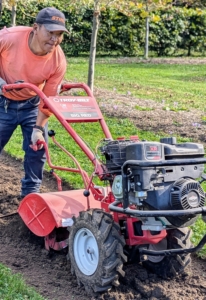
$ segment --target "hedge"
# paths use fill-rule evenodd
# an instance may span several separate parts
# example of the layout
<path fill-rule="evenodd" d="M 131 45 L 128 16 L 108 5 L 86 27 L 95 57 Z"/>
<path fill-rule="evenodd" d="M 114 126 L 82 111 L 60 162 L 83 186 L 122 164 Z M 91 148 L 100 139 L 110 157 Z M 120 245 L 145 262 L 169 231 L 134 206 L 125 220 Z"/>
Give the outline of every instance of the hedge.
<path fill-rule="evenodd" d="M 187 55 L 190 55 L 195 52 L 204 54 L 206 42 L 206 14 L 204 11 L 182 8 L 174 8 L 155 11 L 155 15 L 160 17 L 158 21 L 150 20 L 149 50 L 154 52 L 157 56 L 166 56 L 173 55 L 179 51 L 181 51 Z M 141 56 L 144 50 L 145 30 L 145 19 L 141 17 L 142 11 L 138 9 L 130 16 L 111 8 L 106 8 L 101 11 L 100 24 L 97 43 L 97 55 L 104 54 L 109 55 L 113 54 L 127 56 Z M 55 6 L 63 11 L 67 19 L 67 27 L 70 31 L 70 35 L 65 35 L 62 46 L 67 56 L 77 56 L 84 53 L 88 54 L 90 47 L 90 43 L 92 27 L 93 9 L 89 7 L 82 7 L 77 10 L 73 7 L 58 7 L 58 0 Z M 21 25 L 32 26 L 38 11 L 44 7 L 41 3 L 35 1 L 26 6 L 18 5 L 16 24 Z M 11 22 L 11 11 L 4 7 L 0 21 L 0 29 L 5 26 L 9 27 Z M 55 1 L 50 0 L 51 7 Z"/>

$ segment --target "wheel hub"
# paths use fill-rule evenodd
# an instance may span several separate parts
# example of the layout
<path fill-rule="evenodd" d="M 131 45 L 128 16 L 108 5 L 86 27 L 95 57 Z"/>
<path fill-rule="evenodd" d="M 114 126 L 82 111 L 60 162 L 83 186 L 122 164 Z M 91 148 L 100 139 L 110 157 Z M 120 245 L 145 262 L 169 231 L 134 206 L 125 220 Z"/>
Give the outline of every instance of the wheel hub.
<path fill-rule="evenodd" d="M 82 273 L 86 275 L 93 275 L 97 268 L 99 260 L 99 250 L 97 242 L 95 237 L 91 231 L 86 228 L 82 228 L 77 231 L 77 232 L 74 238 L 74 246 L 73 244 L 74 252 L 74 256 L 78 267 Z"/>

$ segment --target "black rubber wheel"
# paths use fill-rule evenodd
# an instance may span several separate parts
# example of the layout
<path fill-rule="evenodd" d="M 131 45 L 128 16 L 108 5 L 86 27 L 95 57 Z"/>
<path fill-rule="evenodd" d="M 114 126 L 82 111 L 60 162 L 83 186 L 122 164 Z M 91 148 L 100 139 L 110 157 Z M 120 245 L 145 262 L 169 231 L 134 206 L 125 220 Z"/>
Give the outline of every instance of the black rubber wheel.
<path fill-rule="evenodd" d="M 110 213 L 106 213 L 99 209 L 93 209 L 80 212 L 79 217 L 74 219 L 74 223 L 70 231 L 69 240 L 69 257 L 71 265 L 71 272 L 76 275 L 78 284 L 83 284 L 88 294 L 92 294 L 94 292 L 101 292 L 109 290 L 113 286 L 119 286 L 119 275 L 124 276 L 125 274 L 122 268 L 124 263 L 127 259 L 123 252 L 123 247 L 125 244 L 124 238 L 119 233 L 120 229 L 118 224 L 114 222 L 114 221 Z"/>
<path fill-rule="evenodd" d="M 184 272 L 185 268 L 190 264 L 191 260 L 190 254 L 180 254 L 182 255 L 176 254 L 178 255 L 172 255 L 164 257 L 159 257 L 159 262 L 155 262 L 156 257 L 148 256 L 148 260 L 144 261 L 143 265 L 148 269 L 159 276 L 165 278 L 169 278 L 174 277 Z M 181 249 L 190 248 L 191 246 L 190 238 L 191 234 L 191 230 L 187 228 L 180 228 L 176 229 L 168 230 L 168 234 L 165 239 L 166 245 L 165 249 Z M 162 245 L 165 242 L 163 241 Z M 149 249 L 153 250 L 150 247 Z M 157 246 L 158 249 L 158 243 Z"/>

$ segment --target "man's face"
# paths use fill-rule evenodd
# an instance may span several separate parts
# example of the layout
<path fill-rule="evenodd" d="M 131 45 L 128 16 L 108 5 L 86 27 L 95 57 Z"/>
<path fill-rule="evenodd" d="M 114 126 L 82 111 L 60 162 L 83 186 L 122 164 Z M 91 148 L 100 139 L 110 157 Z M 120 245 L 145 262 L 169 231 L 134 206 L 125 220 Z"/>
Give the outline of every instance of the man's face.
<path fill-rule="evenodd" d="M 52 32 L 47 30 L 44 26 L 45 25 L 35 24 L 36 36 L 37 39 L 36 40 L 40 49 L 42 53 L 42 55 L 44 55 L 53 51 L 55 47 L 61 43 L 63 39 L 63 31 L 54 31 Z"/>

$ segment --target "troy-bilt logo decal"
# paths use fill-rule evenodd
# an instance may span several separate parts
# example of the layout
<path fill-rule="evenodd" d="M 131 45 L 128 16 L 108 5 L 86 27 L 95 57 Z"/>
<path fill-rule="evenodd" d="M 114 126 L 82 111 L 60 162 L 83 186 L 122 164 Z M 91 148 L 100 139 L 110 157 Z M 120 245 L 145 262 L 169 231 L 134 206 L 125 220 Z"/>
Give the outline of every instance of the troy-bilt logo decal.
<path fill-rule="evenodd" d="M 76 102 L 89 102 L 89 99 L 87 98 L 54 98 L 54 101 L 57 102 L 61 103 L 64 102 L 71 102 L 69 103 Z"/>

